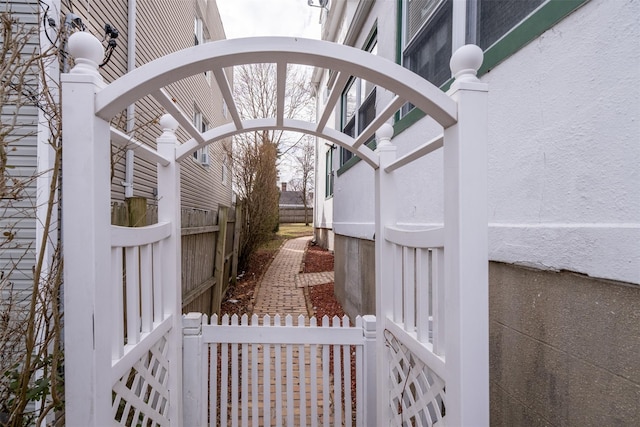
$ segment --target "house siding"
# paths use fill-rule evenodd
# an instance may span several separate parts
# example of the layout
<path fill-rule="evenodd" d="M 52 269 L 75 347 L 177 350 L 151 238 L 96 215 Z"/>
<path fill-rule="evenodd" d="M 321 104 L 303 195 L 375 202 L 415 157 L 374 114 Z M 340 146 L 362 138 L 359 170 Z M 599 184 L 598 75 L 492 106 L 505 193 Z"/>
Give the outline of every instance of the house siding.
<path fill-rule="evenodd" d="M 193 25 L 196 14 L 202 18 L 208 30 L 209 40 L 220 40 L 226 38 L 215 2 L 205 2 L 201 0 L 184 2 L 164 2 L 138 1 L 136 7 L 136 68 L 168 54 L 194 45 Z M 193 158 L 185 159 L 181 165 L 181 199 L 183 208 L 217 210 L 219 205 L 230 205 L 232 196 L 231 183 L 222 183 L 222 162 L 226 152 L 222 145 L 229 147 L 232 142 L 228 139 L 208 146 L 210 165 L 206 167 Z M 208 83 L 203 73 L 172 83 L 166 89 L 187 116 L 192 118 L 196 107 L 211 127 L 228 122 L 222 112 L 222 96 L 212 76 L 212 84 Z M 110 63 L 102 69 L 105 80 L 110 81 L 126 73 L 127 55 L 127 30 L 128 2 L 121 0 L 113 4 L 100 2 L 90 3 L 90 8 L 85 7 L 82 12 L 91 22 L 92 34 L 103 34 L 102 25 L 107 22 L 119 29 L 118 46 Z M 155 140 L 161 132 L 157 122 L 164 110 L 152 97 L 146 97 L 135 103 L 134 137 L 138 140 L 155 148 Z M 157 166 L 140 158 L 134 157 L 134 167 L 133 196 L 146 198 L 149 204 L 156 204 Z M 125 162 L 125 151 L 116 151 L 112 183 L 112 199 L 118 201 L 124 200 Z M 122 129 L 126 129 L 126 111 L 113 119 L 113 124 Z M 177 134 L 180 144 L 191 138 L 180 128 Z"/>
<path fill-rule="evenodd" d="M 37 153 L 38 109 L 35 105 L 23 105 L 18 109 L 13 105 L 1 105 L 3 121 L 16 119 L 16 128 L 7 138 L 12 141 L 7 145 L 7 173 L 10 177 L 26 183 L 19 200 L 5 199 L 0 200 L 0 231 L 3 235 L 0 250 L 0 275 L 2 282 L 0 301 L 7 301 L 9 289 L 20 290 L 29 290 L 32 286 L 32 273 L 35 263 L 35 248 L 36 222 L 35 218 Z M 39 51 L 37 1 L 4 1 L 0 6 L 2 12 L 10 11 L 17 21 L 26 25 L 26 28 L 34 28 L 34 34 L 25 50 L 27 55 Z M 13 237 L 10 241 L 5 240 L 9 232 Z M 36 76 L 32 76 L 35 82 Z"/>

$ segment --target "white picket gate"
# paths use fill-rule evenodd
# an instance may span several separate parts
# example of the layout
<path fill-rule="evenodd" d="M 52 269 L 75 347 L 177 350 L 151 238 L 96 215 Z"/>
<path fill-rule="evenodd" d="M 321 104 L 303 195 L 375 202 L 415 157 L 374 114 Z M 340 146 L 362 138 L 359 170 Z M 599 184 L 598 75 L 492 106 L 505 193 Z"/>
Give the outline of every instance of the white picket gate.
<path fill-rule="evenodd" d="M 62 76 L 63 158 L 63 212 L 66 424 L 72 426 L 96 425 L 191 426 L 199 425 L 265 423 L 295 425 L 322 419 L 322 423 L 350 425 L 354 411 L 356 425 L 481 426 L 489 425 L 487 240 L 486 191 L 487 87 L 475 77 L 483 56 L 476 46 L 464 46 L 452 57 L 451 68 L 456 79 L 447 94 L 398 64 L 357 49 L 321 41 L 292 38 L 237 39 L 204 44 L 160 58 L 106 85 L 97 70 L 104 51 L 99 39 L 78 31 L 67 42 L 76 64 L 70 73 Z M 354 328 L 284 324 L 255 326 L 246 319 L 207 323 L 197 316 L 181 317 L 180 256 L 180 162 L 197 149 L 230 136 L 265 129 L 290 130 L 314 135 L 351 150 L 375 170 L 376 278 L 375 352 L 370 351 L 371 319 Z M 282 108 L 274 116 L 241 121 L 224 68 L 263 61 L 277 63 L 278 85 L 286 81 L 287 64 L 321 65 L 336 71 L 335 83 L 317 123 L 284 118 Z M 134 229 L 110 226 L 110 144 L 123 145 L 158 167 L 158 225 Z M 406 228 L 397 222 L 394 171 L 439 149 L 443 149 L 444 223 L 441 227 L 425 229 Z M 201 134 L 163 88 L 177 80 L 212 69 L 233 121 Z M 326 126 L 351 76 L 361 77 L 395 95 L 356 139 Z M 441 125 L 444 134 L 398 159 L 391 141 L 392 127 L 387 123 L 404 103 L 409 101 Z M 163 131 L 154 150 L 109 127 L 109 121 L 118 113 L 149 94 L 169 112 L 159 121 Z M 363 405 L 350 408 L 350 346 L 356 347 L 356 401 Z M 334 347 L 332 388 L 324 375 L 328 348 Z M 179 123 L 192 138 L 179 145 L 176 134 Z M 365 143 L 375 133 L 379 142 L 375 153 Z M 294 375 L 293 366 L 306 364 L 308 350 L 311 364 Z M 284 89 L 276 93 L 278 106 L 284 105 Z M 272 364 L 275 371 L 254 369 Z M 307 388 L 318 377 L 319 386 Z M 312 403 L 322 401 L 322 412 Z M 277 403 L 272 413 L 266 409 Z"/>
<path fill-rule="evenodd" d="M 298 317 L 295 326 L 291 316 L 240 317 L 224 315 L 219 321 L 215 314 L 210 320 L 199 313 L 191 313 L 183 318 L 184 338 L 184 409 L 186 425 L 299 426 L 364 426 L 371 425 L 367 414 L 374 411 L 375 394 L 366 391 L 375 385 L 375 316 L 356 317 L 354 326 L 350 326 L 348 317 L 329 319 L 326 315 L 318 325 L 316 318 Z M 352 395 L 352 380 L 355 384 L 355 395 Z"/>

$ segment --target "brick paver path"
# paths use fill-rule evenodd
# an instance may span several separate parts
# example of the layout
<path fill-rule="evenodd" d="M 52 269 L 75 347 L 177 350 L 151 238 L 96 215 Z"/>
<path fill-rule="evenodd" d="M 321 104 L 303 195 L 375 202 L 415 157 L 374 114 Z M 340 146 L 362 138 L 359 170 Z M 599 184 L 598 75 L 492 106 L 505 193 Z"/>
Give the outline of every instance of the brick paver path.
<path fill-rule="evenodd" d="M 333 280 L 333 273 L 311 274 L 299 274 L 301 268 L 306 247 L 312 236 L 290 239 L 283 244 L 264 276 L 258 288 L 253 312 L 261 319 L 264 315 L 268 314 L 272 317 L 277 314 L 281 315 L 284 323 L 284 316 L 289 315 L 294 317 L 293 324 L 297 326 L 297 319 L 299 315 L 308 316 L 307 306 L 302 286 L 329 282 Z M 287 423 L 287 407 L 282 408 L 283 424 L 291 427 L 311 424 L 311 409 L 312 405 L 317 409 L 319 425 L 323 425 L 323 403 L 322 399 L 312 402 L 309 395 L 310 381 L 310 356 L 309 345 L 301 347 L 296 346 L 293 350 L 292 354 L 294 378 L 292 378 L 294 401 L 293 424 Z M 271 398 L 272 405 L 275 400 L 287 401 L 287 386 L 286 375 L 282 376 L 280 384 L 276 385 L 276 377 L 275 366 L 270 366 Z M 300 420 L 301 413 L 300 394 L 299 361 L 298 351 L 304 349 L 305 383 L 306 390 L 305 402 L 306 422 Z M 318 396 L 322 396 L 322 391 L 333 394 L 328 390 L 323 390 L 322 383 L 322 368 L 320 359 L 312 361 L 316 364 L 318 388 Z M 262 352 L 260 348 L 257 377 L 259 389 L 263 388 L 264 365 L 262 359 Z M 270 412 L 270 425 L 278 425 L 275 407 Z M 260 407 L 258 425 L 265 425 L 264 416 Z M 281 372 L 286 373 L 285 354 L 283 350 Z M 249 378 L 248 390 L 252 389 L 254 378 Z M 252 413 L 252 402 L 249 402 L 248 414 Z M 279 397 L 274 393 L 277 389 L 281 390 Z M 331 416 L 329 420 L 330 425 L 335 425 Z M 270 351 L 279 351 L 277 346 Z M 249 415 L 249 424 L 253 421 Z M 333 406 L 333 395 L 331 401 Z"/>
<path fill-rule="evenodd" d="M 307 236 L 286 241 L 281 248 L 265 274 L 259 286 L 254 307 L 253 313 L 261 317 L 267 314 L 272 316 L 276 314 L 290 314 L 295 317 L 301 315 L 308 316 L 307 308 L 303 290 L 296 285 L 296 277 L 300 271 L 306 245 L 312 237 Z"/>

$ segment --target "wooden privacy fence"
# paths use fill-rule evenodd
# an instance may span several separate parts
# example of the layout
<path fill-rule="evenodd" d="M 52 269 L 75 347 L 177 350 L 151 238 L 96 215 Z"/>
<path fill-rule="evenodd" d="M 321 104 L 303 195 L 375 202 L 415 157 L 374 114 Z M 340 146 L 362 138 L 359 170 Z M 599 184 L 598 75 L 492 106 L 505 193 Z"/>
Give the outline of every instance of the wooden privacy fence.
<path fill-rule="evenodd" d="M 304 207 L 296 206 L 285 206 L 281 205 L 279 208 L 279 223 L 300 223 L 311 222 L 313 219 L 313 207 L 308 207 L 306 211 L 306 217 Z"/>
<path fill-rule="evenodd" d="M 196 209 L 181 209 L 182 284 L 182 307 L 184 312 L 218 313 L 222 299 L 230 281 L 235 281 L 237 274 L 237 258 L 241 224 L 237 219 L 240 214 L 238 210 L 222 206 L 216 212 Z M 131 198 L 124 203 L 112 202 L 111 221 L 113 225 L 136 227 L 157 223 L 158 211 L 156 206 L 147 205 L 145 198 Z"/>
<path fill-rule="evenodd" d="M 183 316 L 183 345 L 184 363 L 183 372 L 185 425 L 252 426 L 293 425 L 328 426 L 372 426 L 369 416 L 375 412 L 375 316 L 357 317 L 352 328 L 347 317 L 330 319 L 325 316 L 319 326 L 315 317 L 309 318 L 300 315 L 295 326 L 291 316 L 264 316 L 261 321 L 255 314 L 250 318 L 224 315 L 219 323 L 216 315 L 209 319 L 198 312 Z"/>

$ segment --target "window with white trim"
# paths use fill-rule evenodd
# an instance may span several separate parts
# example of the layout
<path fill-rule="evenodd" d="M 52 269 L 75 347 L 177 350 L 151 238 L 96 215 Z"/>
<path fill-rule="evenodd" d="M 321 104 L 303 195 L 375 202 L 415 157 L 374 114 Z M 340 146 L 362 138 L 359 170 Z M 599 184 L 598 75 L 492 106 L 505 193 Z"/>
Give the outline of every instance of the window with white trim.
<path fill-rule="evenodd" d="M 194 19 L 194 45 L 196 46 L 205 43 L 209 41 L 208 32 L 206 26 L 201 18 L 196 16 Z M 208 83 L 211 84 L 211 77 L 212 71 L 204 71 L 205 77 Z"/>
<path fill-rule="evenodd" d="M 196 129 L 202 133 L 206 132 L 209 127 L 208 122 L 204 118 L 202 113 L 198 109 L 194 107 L 193 125 Z M 207 166 L 210 164 L 209 151 L 209 146 L 198 148 L 193 154 L 194 159 L 200 162 L 203 166 Z"/>
<path fill-rule="evenodd" d="M 331 146 L 324 156 L 326 156 L 325 163 L 325 197 L 329 197 L 333 196 L 334 175 L 333 166 L 333 151 L 335 147 Z"/>
<path fill-rule="evenodd" d="M 376 100 L 376 88 L 374 84 L 358 78 L 352 78 L 342 94 L 341 103 L 341 128 L 343 132 L 354 138 L 358 136 L 373 120 L 376 114 L 375 108 Z M 342 166 L 355 155 L 347 149 L 340 147 L 340 166 Z M 373 54 L 377 54 L 377 42 L 375 31 L 365 47 L 367 51 Z"/>
<path fill-rule="evenodd" d="M 199 45 L 204 43 L 204 25 L 202 19 L 198 17 L 194 17 L 194 45 Z"/>
<path fill-rule="evenodd" d="M 226 102 L 223 98 L 222 103 L 222 113 L 224 118 L 227 119 L 228 117 L 228 107 Z"/>
<path fill-rule="evenodd" d="M 229 160 L 227 155 L 225 154 L 223 155 L 222 166 L 222 183 L 223 185 L 227 185 L 228 179 L 228 164 Z"/>

